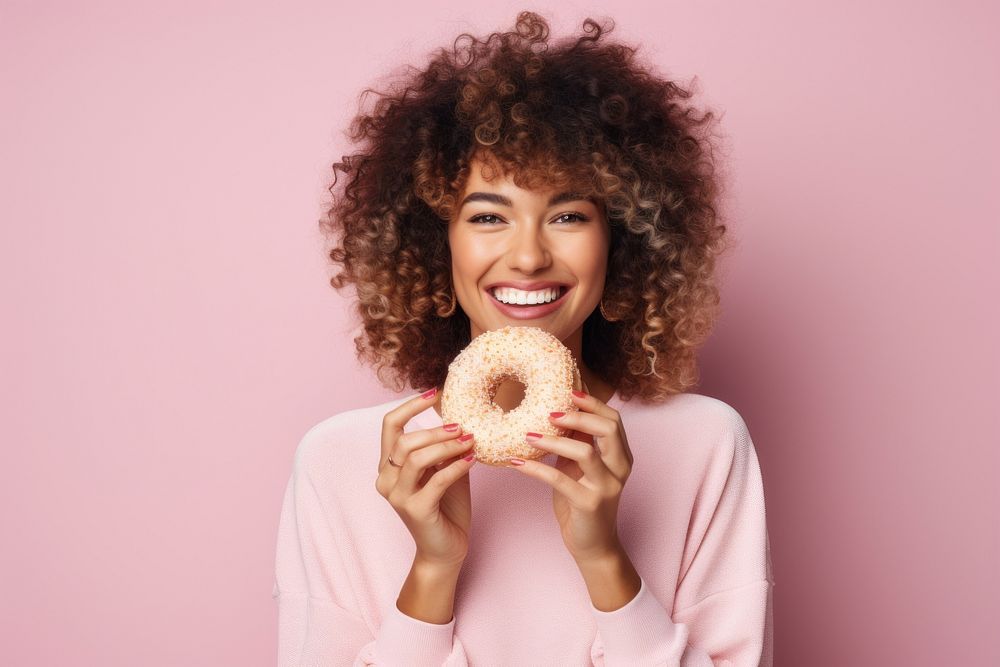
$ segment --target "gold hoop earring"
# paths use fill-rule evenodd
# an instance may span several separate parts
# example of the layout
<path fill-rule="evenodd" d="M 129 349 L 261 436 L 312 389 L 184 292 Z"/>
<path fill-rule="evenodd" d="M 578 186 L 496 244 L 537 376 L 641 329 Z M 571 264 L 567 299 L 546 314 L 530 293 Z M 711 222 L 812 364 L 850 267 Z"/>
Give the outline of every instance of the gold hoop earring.
<path fill-rule="evenodd" d="M 455 313 L 456 307 L 456 295 L 453 286 L 450 292 L 450 306 L 449 310 L 445 313 L 438 313 L 440 317 L 445 318 L 451 317 Z"/>
<path fill-rule="evenodd" d="M 610 322 L 617 321 L 617 319 L 610 317 L 607 313 L 605 309 L 604 302 L 604 297 L 602 296 L 599 306 L 600 312 L 604 319 Z"/>

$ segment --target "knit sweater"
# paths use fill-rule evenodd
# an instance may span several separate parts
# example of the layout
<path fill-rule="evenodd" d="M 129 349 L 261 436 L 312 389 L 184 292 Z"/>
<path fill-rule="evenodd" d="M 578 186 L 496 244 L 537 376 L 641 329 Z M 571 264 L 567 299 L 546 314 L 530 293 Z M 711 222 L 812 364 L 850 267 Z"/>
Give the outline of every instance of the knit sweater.
<path fill-rule="evenodd" d="M 469 471 L 473 514 L 469 551 L 457 581 L 453 618 L 446 624 L 430 623 L 405 615 L 395 604 L 413 561 L 416 544 L 400 518 L 374 487 L 380 456 L 381 423 L 384 414 L 410 397 L 335 414 L 309 429 L 298 444 L 279 519 L 273 596 L 277 603 L 279 666 L 463 666 L 467 665 L 628 666 L 652 665 L 745 667 L 772 664 L 772 575 L 762 478 L 755 448 L 741 415 L 725 401 L 685 392 L 658 404 L 619 400 L 617 393 L 606 402 L 620 413 L 634 461 L 618 507 L 618 539 L 642 580 L 638 595 L 619 609 L 603 612 L 592 605 L 583 577 L 564 545 L 552 507 L 552 487 L 519 471 L 476 463 Z M 403 431 L 439 427 L 442 419 L 431 407 L 410 420 Z M 557 456 L 549 452 L 540 460 L 552 466 Z"/>

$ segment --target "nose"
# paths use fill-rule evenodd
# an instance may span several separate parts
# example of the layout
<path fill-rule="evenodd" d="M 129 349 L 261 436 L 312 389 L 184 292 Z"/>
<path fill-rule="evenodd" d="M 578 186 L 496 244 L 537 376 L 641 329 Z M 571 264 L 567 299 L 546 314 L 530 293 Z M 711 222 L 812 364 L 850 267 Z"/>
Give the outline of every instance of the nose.
<path fill-rule="evenodd" d="M 551 262 L 551 256 L 538 229 L 531 225 L 523 225 L 511 236 L 509 246 L 506 253 L 506 263 L 508 267 L 526 274 L 531 274 L 548 266 Z"/>

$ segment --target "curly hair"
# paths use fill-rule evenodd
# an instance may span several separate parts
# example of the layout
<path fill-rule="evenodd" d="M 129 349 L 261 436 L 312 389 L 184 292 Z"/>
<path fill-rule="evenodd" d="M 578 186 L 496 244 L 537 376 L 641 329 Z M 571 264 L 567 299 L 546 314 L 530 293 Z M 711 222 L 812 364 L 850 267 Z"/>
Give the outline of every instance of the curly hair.
<path fill-rule="evenodd" d="M 332 200 L 319 227 L 335 242 L 328 252 L 333 264 L 343 267 L 329 281 L 338 292 L 349 282 L 356 287 L 356 312 L 363 328 L 354 340 L 358 358 L 374 366 L 381 383 L 391 375 L 396 390 L 442 385 L 450 362 L 470 341 L 470 322 L 454 298 L 447 230 L 474 157 L 485 154 L 522 188 L 570 186 L 602 203 L 612 232 L 603 302 L 583 323 L 583 362 L 617 390 L 623 400 L 659 401 L 696 385 L 699 376 L 696 354 L 719 314 L 719 292 L 713 278 L 717 255 L 726 249 L 716 200 L 722 188 L 710 136 L 712 110 L 701 113 L 685 102 L 693 92 L 638 63 L 635 47 L 601 40 L 615 26 L 584 20 L 583 35 L 548 43 L 549 24 L 535 12 L 520 12 L 512 32 L 495 32 L 483 39 L 462 32 L 450 48 L 436 49 L 424 69 L 409 68 L 405 77 L 383 94 L 366 87 L 346 136 L 361 149 L 333 164 Z M 364 97 L 371 92 L 379 96 L 372 110 L 364 111 Z M 338 170 L 347 176 L 338 195 Z"/>

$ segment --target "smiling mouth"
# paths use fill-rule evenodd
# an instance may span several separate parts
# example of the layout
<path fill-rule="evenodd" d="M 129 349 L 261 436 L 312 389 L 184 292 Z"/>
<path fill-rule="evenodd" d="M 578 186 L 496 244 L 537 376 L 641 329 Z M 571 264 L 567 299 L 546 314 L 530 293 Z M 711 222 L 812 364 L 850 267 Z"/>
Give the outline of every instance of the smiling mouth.
<path fill-rule="evenodd" d="M 563 285 L 558 288 L 558 295 L 553 300 L 537 303 L 526 303 L 522 304 L 511 302 L 506 302 L 497 298 L 494 289 L 485 290 L 493 300 L 502 305 L 514 308 L 535 308 L 545 306 L 549 306 L 560 301 L 565 295 L 569 289 L 568 286 Z"/>

